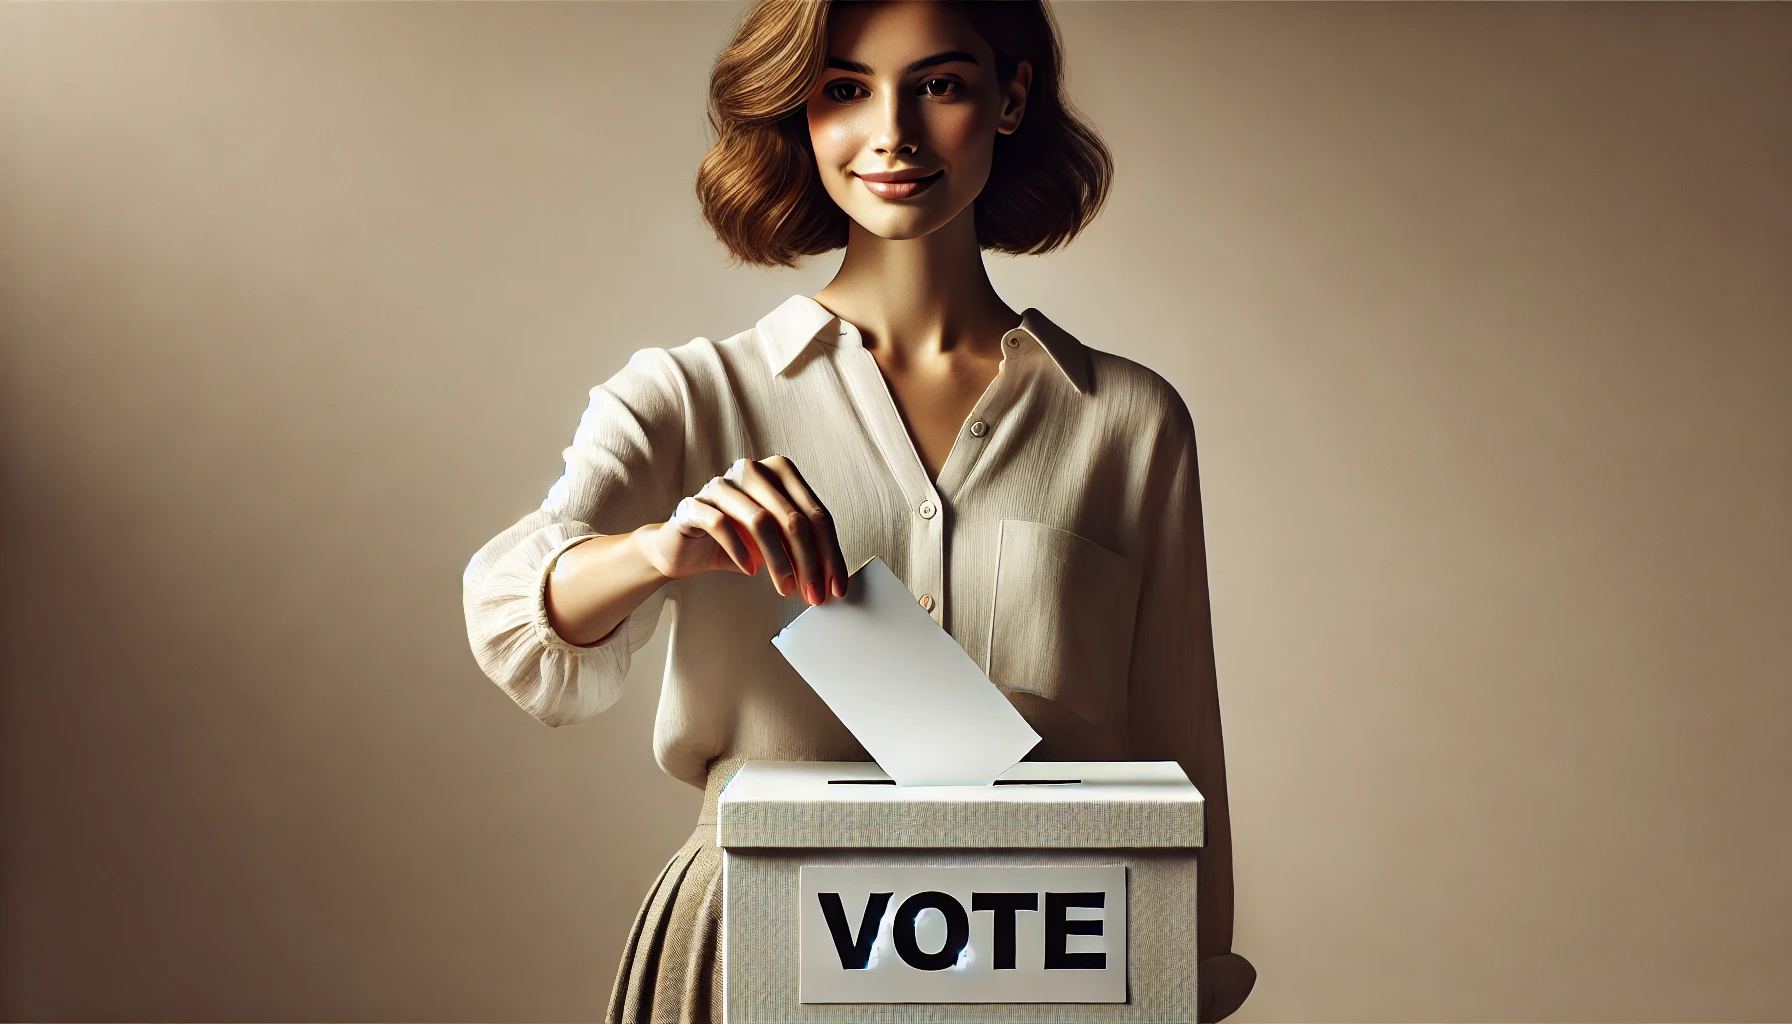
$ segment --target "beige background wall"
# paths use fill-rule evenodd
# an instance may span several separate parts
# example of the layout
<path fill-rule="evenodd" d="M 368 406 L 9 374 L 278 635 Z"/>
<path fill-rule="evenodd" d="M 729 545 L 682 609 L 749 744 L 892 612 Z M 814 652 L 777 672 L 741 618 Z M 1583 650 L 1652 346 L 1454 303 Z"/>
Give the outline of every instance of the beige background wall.
<path fill-rule="evenodd" d="M 789 294 L 819 289 L 836 258 L 791 273 L 729 269 L 691 201 L 706 71 L 740 4 L 15 4 L 0 5 L 0 449 L 4 454 L 4 694 L 0 724 L 0 1017 L 10 1020 L 597 1021 L 636 901 L 693 822 L 698 794 L 656 772 L 648 744 L 663 638 L 639 657 L 630 697 L 590 723 L 546 730 L 482 677 L 465 646 L 458 575 L 474 548 L 542 499 L 592 386 L 640 347 L 736 333 Z M 1101 221 L 1062 255 L 990 262 L 1004 296 L 1166 374 L 1189 400 L 1199 429 L 1238 855 L 1238 944 L 1263 974 L 1239 1021 L 1762 1021 L 1792 1017 L 1792 141 L 1792 10 L 1783 5 L 1281 5 L 1073 3 L 1060 6 L 1073 92 L 1117 153 L 1117 193 Z"/>

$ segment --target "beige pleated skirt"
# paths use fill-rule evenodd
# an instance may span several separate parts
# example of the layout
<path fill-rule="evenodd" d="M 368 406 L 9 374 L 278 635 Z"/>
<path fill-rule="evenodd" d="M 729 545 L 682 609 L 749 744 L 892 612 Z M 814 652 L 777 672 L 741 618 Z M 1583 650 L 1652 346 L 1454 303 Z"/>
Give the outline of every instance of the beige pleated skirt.
<path fill-rule="evenodd" d="M 739 768 L 741 759 L 712 762 L 696 830 L 666 865 L 644 899 L 628 937 L 615 980 L 606 1019 L 607 1024 L 722 1024 L 721 924 L 722 920 L 722 854 L 716 843 L 716 807 L 720 790 Z"/>

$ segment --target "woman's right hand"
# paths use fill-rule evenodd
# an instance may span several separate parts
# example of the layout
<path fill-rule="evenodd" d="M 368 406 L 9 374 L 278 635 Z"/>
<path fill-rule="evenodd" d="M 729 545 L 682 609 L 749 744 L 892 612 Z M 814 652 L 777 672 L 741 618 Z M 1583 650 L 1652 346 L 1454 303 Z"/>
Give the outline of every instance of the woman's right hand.
<path fill-rule="evenodd" d="M 727 570 L 754 576 L 764 564 L 780 596 L 801 593 L 810 606 L 846 594 L 848 574 L 831 515 L 806 484 L 796 466 L 783 455 L 762 460 L 739 459 L 726 473 L 711 479 L 697 494 L 683 499 L 669 521 L 637 531 L 634 538 L 657 571 L 669 579 L 682 579 L 704 571 Z"/>

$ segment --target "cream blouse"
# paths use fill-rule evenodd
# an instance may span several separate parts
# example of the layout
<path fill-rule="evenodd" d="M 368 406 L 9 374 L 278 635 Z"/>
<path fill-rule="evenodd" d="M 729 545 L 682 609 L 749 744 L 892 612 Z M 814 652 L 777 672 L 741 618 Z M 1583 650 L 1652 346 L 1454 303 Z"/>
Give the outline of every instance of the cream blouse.
<path fill-rule="evenodd" d="M 561 552 L 586 536 L 624 532 L 671 517 L 677 504 L 741 458 L 789 457 L 829 510 L 849 567 L 878 555 L 1044 737 L 1029 757 L 1047 760 L 1177 760 L 1208 802 L 1201 894 L 1225 902 L 1226 943 L 1204 934 L 1203 953 L 1230 948 L 1230 847 L 1221 727 L 1215 680 L 1194 431 L 1187 407 L 1167 381 L 1137 362 L 1086 347 L 1033 308 L 1003 337 L 1001 369 L 964 424 L 936 480 L 930 480 L 860 331 L 805 295 L 793 295 L 749 329 L 726 339 L 639 350 L 615 376 L 596 387 L 544 504 L 483 546 L 464 573 L 464 608 L 471 647 L 481 668 L 524 710 L 552 727 L 586 720 L 617 701 L 632 654 L 648 641 L 668 600 L 675 609 L 654 738 L 657 761 L 671 775 L 701 788 L 711 759 L 867 760 L 869 756 L 769 641 L 808 605 L 778 595 L 767 579 L 717 571 L 666 584 L 602 641 L 587 648 L 566 643 L 549 626 L 544 601 L 545 574 Z"/>

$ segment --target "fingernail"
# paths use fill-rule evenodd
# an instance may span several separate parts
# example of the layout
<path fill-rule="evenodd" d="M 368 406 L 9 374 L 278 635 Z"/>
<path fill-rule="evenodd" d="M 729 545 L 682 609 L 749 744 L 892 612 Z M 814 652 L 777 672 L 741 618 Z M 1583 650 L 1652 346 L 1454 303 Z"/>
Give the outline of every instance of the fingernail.
<path fill-rule="evenodd" d="M 832 581 L 833 590 L 835 597 L 842 597 L 846 596 L 847 583 L 844 577 L 834 577 Z"/>
<path fill-rule="evenodd" d="M 822 602 L 822 597 L 820 587 L 812 581 L 804 585 L 804 590 L 807 601 L 810 605 L 816 605 Z"/>
<path fill-rule="evenodd" d="M 797 591 L 797 583 L 794 575 L 783 577 L 781 590 L 788 595 L 794 595 Z"/>

